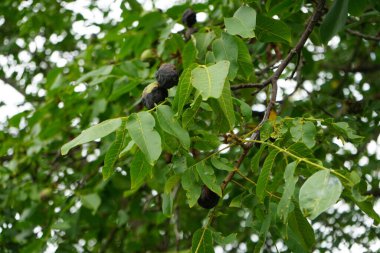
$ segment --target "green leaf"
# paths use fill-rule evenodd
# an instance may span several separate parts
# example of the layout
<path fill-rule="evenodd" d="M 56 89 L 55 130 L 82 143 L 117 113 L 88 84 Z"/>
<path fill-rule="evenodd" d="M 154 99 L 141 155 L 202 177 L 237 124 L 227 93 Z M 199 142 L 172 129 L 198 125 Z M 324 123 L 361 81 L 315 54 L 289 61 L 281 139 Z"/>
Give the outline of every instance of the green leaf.
<path fill-rule="evenodd" d="M 288 164 L 286 168 L 285 167 L 284 178 L 285 182 L 284 191 L 282 195 L 281 199 L 278 205 L 277 210 L 278 216 L 282 219 L 284 223 L 286 223 L 288 216 L 289 208 L 291 203 L 291 199 L 293 195 L 295 188 L 295 186 L 298 180 L 298 177 L 294 176 L 294 173 L 298 163 L 295 161 L 293 162 Z"/>
<path fill-rule="evenodd" d="M 266 121 L 262 126 L 260 129 L 260 139 L 261 141 L 265 141 L 269 139 L 273 131 L 273 125 L 271 121 Z"/>
<path fill-rule="evenodd" d="M 232 233 L 227 236 L 223 236 L 221 232 L 214 232 L 213 230 L 213 237 L 215 241 L 218 245 L 225 245 L 234 243 L 237 239 L 237 233 Z"/>
<path fill-rule="evenodd" d="M 162 211 L 165 216 L 170 218 L 172 216 L 173 208 L 174 194 L 170 193 L 163 193 L 162 195 L 161 193 L 162 201 Z"/>
<path fill-rule="evenodd" d="M 211 66 L 200 65 L 200 66 L 192 70 L 191 77 L 192 84 L 200 93 L 203 99 L 203 100 L 207 100 L 209 97 L 218 98 L 222 95 L 222 91 L 226 80 L 229 68 L 230 63 L 227 61 L 221 61 Z"/>
<path fill-rule="evenodd" d="M 113 119 L 107 120 L 89 128 L 85 130 L 78 136 L 69 142 L 62 146 L 61 151 L 61 155 L 66 155 L 69 151 L 72 148 L 85 143 L 104 137 L 115 131 L 120 127 L 122 123 L 122 119 L 120 118 L 117 118 Z"/>
<path fill-rule="evenodd" d="M 263 152 L 267 146 L 265 145 L 261 145 L 260 148 L 254 156 L 251 161 L 251 169 L 254 173 L 259 171 L 259 165 L 261 156 Z"/>
<path fill-rule="evenodd" d="M 203 162 L 199 162 L 196 166 L 196 169 L 202 181 L 208 188 L 219 196 L 222 197 L 222 191 L 219 184 L 216 181 L 216 177 L 214 173 L 214 171 L 212 167 L 208 166 Z"/>
<path fill-rule="evenodd" d="M 196 231 L 193 236 L 192 241 L 192 245 L 191 252 L 194 253 L 213 253 L 214 251 L 212 234 L 210 230 L 206 228 L 201 228 Z"/>
<path fill-rule="evenodd" d="M 155 124 L 155 120 L 153 116 L 147 112 L 143 111 L 138 113 L 135 113 L 129 116 L 127 123 L 127 128 L 132 139 L 139 147 L 144 154 L 149 164 L 153 165 L 154 163 L 159 157 L 162 151 L 160 134 L 159 136 L 158 132 L 154 128 Z"/>
<path fill-rule="evenodd" d="M 337 123 L 333 123 L 331 124 L 334 130 L 338 132 L 338 134 L 344 137 L 354 141 L 360 141 L 364 138 L 362 136 L 356 135 L 354 130 L 351 128 L 347 122 L 339 122 Z"/>
<path fill-rule="evenodd" d="M 331 8 L 327 14 L 321 25 L 320 32 L 320 34 L 322 42 L 326 44 L 330 39 L 344 28 L 348 14 L 348 6 L 349 0 L 335 0 L 332 7 Z"/>
<path fill-rule="evenodd" d="M 152 169 L 152 166 L 147 162 L 143 153 L 139 150 L 135 155 L 133 160 L 130 166 L 131 187 L 132 190 L 139 188 L 143 183 L 147 175 L 151 173 Z"/>
<path fill-rule="evenodd" d="M 182 181 L 181 181 L 183 189 L 186 191 L 186 195 L 188 200 L 189 207 L 193 207 L 196 204 L 199 197 L 201 193 L 201 186 L 196 182 L 194 173 L 192 169 L 188 169 L 183 173 L 182 177 Z"/>
<path fill-rule="evenodd" d="M 264 162 L 263 167 L 261 171 L 257 182 L 256 189 L 256 193 L 258 198 L 260 202 L 264 202 L 263 201 L 268 180 L 269 180 L 270 173 L 276 157 L 279 152 L 278 150 L 272 150 L 269 154 Z"/>
<path fill-rule="evenodd" d="M 247 80 L 252 76 L 254 67 L 253 66 L 251 54 L 250 54 L 246 44 L 245 44 L 243 40 L 237 37 L 235 37 L 236 43 L 237 41 L 238 51 L 238 60 L 237 60 L 239 68 L 238 75 L 240 72 L 242 76 Z"/>
<path fill-rule="evenodd" d="M 183 147 L 188 150 L 190 147 L 190 140 L 189 133 L 181 127 L 177 120 L 174 118 L 174 114 L 170 106 L 165 105 L 161 105 L 157 107 L 156 115 L 157 113 L 157 118 L 161 128 L 166 132 L 175 137 L 179 140 Z"/>
<path fill-rule="evenodd" d="M 299 193 L 299 199 L 300 207 L 305 217 L 309 217 L 310 219 L 314 219 L 320 214 L 326 210 L 332 205 L 336 203 L 340 196 L 342 192 L 343 188 L 341 183 L 338 178 L 333 175 L 331 175 L 329 170 L 323 170 L 317 172 L 310 177 L 306 181 L 302 186 Z"/>
<path fill-rule="evenodd" d="M 296 121 L 292 123 L 295 125 L 290 128 L 290 132 L 292 136 L 294 142 L 296 142 L 300 141 L 305 144 L 308 148 L 312 148 L 315 144 L 316 143 L 315 139 L 316 131 L 315 125 L 311 122 L 310 121 L 296 120 Z"/>
<path fill-rule="evenodd" d="M 101 203 L 101 199 L 98 194 L 94 193 L 90 194 L 81 196 L 81 201 L 83 205 L 84 206 L 88 208 L 93 210 L 92 214 L 95 214 L 97 210 Z"/>
<path fill-rule="evenodd" d="M 288 147 L 286 150 L 295 155 L 299 157 L 310 158 L 314 157 L 313 156 L 313 154 L 311 150 L 303 143 L 297 142 Z"/>
<path fill-rule="evenodd" d="M 98 69 L 92 71 L 85 74 L 79 78 L 76 82 L 78 84 L 88 80 L 92 78 L 98 77 L 101 76 L 109 75 L 112 71 L 113 67 L 113 65 L 105 65 L 107 66 L 103 66 Z"/>
<path fill-rule="evenodd" d="M 223 32 L 220 38 L 217 39 L 213 42 L 212 47 L 213 53 L 215 57 L 215 61 L 217 61 L 226 60 L 230 62 L 230 66 L 228 76 L 229 80 L 233 80 L 236 76 L 238 69 L 238 45 L 234 37 L 228 34 Z"/>
<path fill-rule="evenodd" d="M 220 160 L 220 158 L 218 159 L 214 157 L 213 156 L 210 160 L 214 168 L 221 170 L 230 171 L 231 171 L 235 168 L 233 166 L 229 165 L 227 165 Z"/>
<path fill-rule="evenodd" d="M 177 115 L 182 115 L 183 108 L 188 101 L 188 100 L 193 89 L 192 85 L 191 84 L 191 72 L 194 67 L 189 67 L 184 70 L 180 77 L 179 82 L 174 100 L 172 105 L 174 110 L 177 112 Z"/>
<path fill-rule="evenodd" d="M 315 244 L 316 243 L 315 238 L 314 231 L 312 227 L 305 217 L 304 218 L 301 212 L 297 206 L 292 213 L 289 214 L 288 228 L 289 240 L 288 244 L 290 248 L 295 252 L 312 252 Z"/>
<path fill-rule="evenodd" d="M 218 103 L 223 112 L 226 119 L 228 121 L 229 129 L 230 131 L 235 125 L 235 117 L 231 94 L 230 85 L 228 81 L 226 81 L 223 89 L 222 94 L 218 100 Z"/>
<path fill-rule="evenodd" d="M 289 27 L 282 21 L 273 19 L 262 15 L 258 15 L 257 17 L 257 21 L 256 34 L 258 40 L 262 42 L 282 42 L 291 43 L 291 31 Z"/>
<path fill-rule="evenodd" d="M 193 35 L 195 39 L 195 45 L 198 52 L 198 56 L 197 54 L 198 59 L 203 60 L 206 54 L 208 47 L 213 40 L 214 40 L 215 36 L 214 32 L 210 32 L 206 33 L 196 33 Z"/>
<path fill-rule="evenodd" d="M 108 179 L 113 173 L 114 171 L 114 166 L 121 152 L 124 145 L 124 142 L 126 134 L 126 119 L 124 118 L 123 117 L 121 127 L 116 131 L 116 136 L 115 140 L 110 147 L 107 152 L 105 156 L 104 165 L 102 169 L 103 179 L 104 180 Z"/>
<path fill-rule="evenodd" d="M 200 96 L 199 95 L 191 105 L 191 107 L 185 110 L 182 116 L 182 125 L 186 130 L 188 127 L 194 120 L 195 115 L 198 113 L 202 100 Z"/>
<path fill-rule="evenodd" d="M 197 50 L 194 44 L 193 40 L 189 40 L 186 44 L 182 52 L 182 54 L 183 68 L 185 69 L 191 66 L 196 60 Z"/>
<path fill-rule="evenodd" d="M 244 38 L 251 38 L 255 37 L 255 33 L 252 31 L 255 29 L 256 25 L 256 11 L 250 7 L 248 6 L 242 6 L 234 13 L 233 17 L 224 19 L 224 22 L 228 33 L 232 35 L 239 35 Z"/>
<path fill-rule="evenodd" d="M 165 183 L 164 192 L 164 193 L 169 194 L 175 185 L 177 185 L 180 180 L 181 180 L 181 176 L 176 174 L 176 175 L 171 176 Z"/>
<path fill-rule="evenodd" d="M 255 246 L 254 251 L 255 253 L 259 253 L 266 240 L 267 233 L 268 233 L 271 221 L 272 216 L 271 211 L 271 209 L 269 209 L 268 213 L 267 213 L 265 218 L 260 229 L 259 236 L 259 240 Z"/>

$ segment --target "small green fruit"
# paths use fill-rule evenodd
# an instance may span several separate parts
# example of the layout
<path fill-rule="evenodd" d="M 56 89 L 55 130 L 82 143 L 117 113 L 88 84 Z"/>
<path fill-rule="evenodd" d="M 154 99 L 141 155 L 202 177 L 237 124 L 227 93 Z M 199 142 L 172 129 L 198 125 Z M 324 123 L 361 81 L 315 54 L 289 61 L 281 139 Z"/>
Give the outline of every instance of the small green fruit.
<path fill-rule="evenodd" d="M 144 89 L 142 96 L 142 103 L 149 109 L 151 109 L 155 107 L 155 105 L 165 100 L 168 95 L 168 91 L 165 89 L 159 87 L 157 82 L 154 82 L 150 84 Z"/>
<path fill-rule="evenodd" d="M 208 188 L 207 186 L 203 186 L 201 192 L 201 194 L 198 200 L 198 204 L 202 207 L 206 209 L 210 209 L 214 207 L 218 204 L 219 198 L 219 196 Z"/>
<path fill-rule="evenodd" d="M 155 75 L 156 79 L 158 82 L 160 88 L 168 89 L 178 84 L 179 76 L 175 66 L 172 64 L 166 64 L 168 63 L 161 65 Z"/>

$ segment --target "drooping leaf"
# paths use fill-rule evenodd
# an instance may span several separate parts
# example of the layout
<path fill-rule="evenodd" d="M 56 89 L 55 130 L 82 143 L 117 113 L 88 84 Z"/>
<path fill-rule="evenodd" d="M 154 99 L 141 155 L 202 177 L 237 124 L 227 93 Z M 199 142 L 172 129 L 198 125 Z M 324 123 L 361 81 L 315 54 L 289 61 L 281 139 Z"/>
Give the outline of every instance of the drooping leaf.
<path fill-rule="evenodd" d="M 277 210 L 278 215 L 283 221 L 285 224 L 287 221 L 288 215 L 291 202 L 291 199 L 294 193 L 296 182 L 297 184 L 298 178 L 299 177 L 294 176 L 294 173 L 297 166 L 297 162 L 295 161 L 293 162 L 288 164 L 285 169 L 284 176 L 285 184 L 283 193 L 280 201 L 278 205 Z"/>
<path fill-rule="evenodd" d="M 150 174 L 152 170 L 152 166 L 146 161 L 145 156 L 140 150 L 135 154 L 135 155 L 133 160 L 130 166 L 131 187 L 132 190 L 139 188 L 145 180 L 146 176 Z"/>
<path fill-rule="evenodd" d="M 191 82 L 194 87 L 199 91 L 203 99 L 203 100 L 207 100 L 209 97 L 218 98 L 222 95 L 222 91 L 226 80 L 230 64 L 228 61 L 220 61 L 213 65 L 209 66 L 201 65 L 196 68 L 192 70 L 191 77 Z"/>
<path fill-rule="evenodd" d="M 196 165 L 196 169 L 202 181 L 208 188 L 219 196 L 222 197 L 222 192 L 220 186 L 216 181 L 216 177 L 214 173 L 214 171 L 212 167 L 208 166 L 203 162 L 201 162 Z"/>
<path fill-rule="evenodd" d="M 270 173 L 274 163 L 276 157 L 279 152 L 278 150 L 272 150 L 269 154 L 264 162 L 263 166 L 258 179 L 256 187 L 256 193 L 259 200 L 261 202 L 263 201 L 268 180 L 269 180 Z"/>
<path fill-rule="evenodd" d="M 253 30 L 255 29 L 256 25 L 256 11 L 250 7 L 248 6 L 242 6 L 234 13 L 233 17 L 224 19 L 224 22 L 228 33 L 232 35 L 239 35 L 244 38 L 251 38 L 255 37 L 255 34 Z"/>
<path fill-rule="evenodd" d="M 164 131 L 177 138 L 185 149 L 189 149 L 190 145 L 190 140 L 189 133 L 181 127 L 177 120 L 174 118 L 174 114 L 170 106 L 165 105 L 161 105 L 157 107 L 157 112 L 156 112 L 158 120 L 160 126 Z"/>
<path fill-rule="evenodd" d="M 212 234 L 210 230 L 206 228 L 201 228 L 196 231 L 193 236 L 192 241 L 191 253 L 212 253 L 214 252 L 213 243 L 213 239 Z"/>
<path fill-rule="evenodd" d="M 91 127 L 85 130 L 78 136 L 69 142 L 62 146 L 61 151 L 62 155 L 66 155 L 69 151 L 71 149 L 76 146 L 95 140 L 106 136 L 115 131 L 120 127 L 122 123 L 122 119 L 120 118 L 117 118 L 113 119 L 107 120 L 101 123 Z"/>
<path fill-rule="evenodd" d="M 335 0 L 332 7 L 331 8 L 327 14 L 321 25 L 320 34 L 322 42 L 327 43 L 330 39 L 344 28 L 347 19 L 348 13 L 348 6 L 349 0 Z"/>
<path fill-rule="evenodd" d="M 300 207 L 305 217 L 309 217 L 310 219 L 314 219 L 320 214 L 326 210 L 331 206 L 336 203 L 340 196 L 342 192 L 343 188 L 341 183 L 338 178 L 331 174 L 329 170 L 322 170 L 315 173 L 309 178 L 306 181 L 302 186 L 299 193 L 299 199 Z"/>
<path fill-rule="evenodd" d="M 114 166 L 121 152 L 123 147 L 126 134 L 126 119 L 122 119 L 122 123 L 120 127 L 116 132 L 116 137 L 114 141 L 108 150 L 105 156 L 104 165 L 102 169 L 103 179 L 104 180 L 108 179 L 113 173 L 114 171 Z"/>
<path fill-rule="evenodd" d="M 127 127 L 129 134 L 134 141 L 145 155 L 147 161 L 152 165 L 159 157 L 162 151 L 161 143 L 161 139 L 158 133 L 154 128 L 155 124 L 155 120 L 153 116 L 147 112 L 143 111 L 138 113 L 135 113 L 129 116 L 127 123 Z"/>

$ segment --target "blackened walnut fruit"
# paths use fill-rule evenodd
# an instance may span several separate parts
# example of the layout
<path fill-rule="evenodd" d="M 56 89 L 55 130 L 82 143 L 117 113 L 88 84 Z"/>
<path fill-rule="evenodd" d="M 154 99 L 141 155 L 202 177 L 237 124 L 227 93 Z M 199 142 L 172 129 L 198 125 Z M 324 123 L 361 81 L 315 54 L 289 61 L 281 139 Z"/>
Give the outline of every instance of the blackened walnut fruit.
<path fill-rule="evenodd" d="M 198 204 L 202 207 L 206 209 L 210 209 L 214 207 L 218 204 L 219 198 L 219 196 L 208 188 L 207 186 L 203 186 L 202 188 L 200 197 L 198 199 Z"/>
<path fill-rule="evenodd" d="M 196 14 L 193 10 L 189 9 L 188 10 L 187 8 L 183 14 L 182 19 L 182 23 L 187 26 L 190 27 L 192 27 L 196 22 Z"/>
<path fill-rule="evenodd" d="M 158 82 L 160 88 L 168 89 L 178 84 L 178 82 L 179 76 L 175 66 L 172 64 L 164 63 L 166 64 L 161 65 L 159 69 L 157 71 L 155 75 L 156 79 Z"/>
<path fill-rule="evenodd" d="M 143 90 L 142 99 L 142 103 L 149 109 L 151 109 L 155 107 L 155 105 L 165 100 L 165 99 L 168 95 L 168 91 L 165 89 L 159 87 L 157 82 L 154 82 L 150 84 Z"/>

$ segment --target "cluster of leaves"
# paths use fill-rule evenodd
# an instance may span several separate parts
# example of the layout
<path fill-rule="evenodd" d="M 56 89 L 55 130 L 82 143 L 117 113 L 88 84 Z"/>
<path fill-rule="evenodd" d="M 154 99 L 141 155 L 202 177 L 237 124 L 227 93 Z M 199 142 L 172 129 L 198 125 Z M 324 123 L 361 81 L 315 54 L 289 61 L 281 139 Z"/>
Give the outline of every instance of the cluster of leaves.
<path fill-rule="evenodd" d="M 261 125 L 262 113 L 252 111 L 252 105 L 266 105 L 270 98 L 271 86 L 262 86 L 253 97 L 246 89 L 230 90 L 242 83 L 262 83 L 273 74 L 273 63 L 284 57 L 300 38 L 315 6 L 303 1 L 249 1 L 245 5 L 239 1 L 212 1 L 206 4 L 193 4 L 194 11 L 207 13 L 209 19 L 196 25 L 198 30 L 188 42 L 180 33 L 171 33 L 189 4 L 175 6 L 163 12 L 156 10 L 146 13 L 135 0 L 121 5 L 123 21 L 113 24 L 103 24 L 101 37 L 92 39 L 74 61 L 62 68 L 47 67 L 41 88 L 47 93 L 33 107 L 10 118 L 0 134 L 2 162 L 0 183 L 5 190 L 0 197 L 3 227 L 0 234 L 1 251 L 39 252 L 48 245 L 56 245 L 61 252 L 73 252 L 77 250 L 120 252 L 171 251 L 213 252 L 216 245 L 235 251 L 259 251 L 264 247 L 274 251 L 278 241 L 284 242 L 283 250 L 306 252 L 324 248 L 323 241 L 329 242 L 328 235 L 311 227 L 317 223 L 327 228 L 334 227 L 335 248 L 342 242 L 354 243 L 355 237 L 343 233 L 346 220 L 356 216 L 356 226 L 364 226 L 369 232 L 363 246 L 367 248 L 379 232 L 377 228 L 365 226 L 368 216 L 376 223 L 380 222 L 379 216 L 373 209 L 373 197 L 378 187 L 378 160 L 365 146 L 378 137 L 380 103 L 375 98 L 380 92 L 376 75 L 379 51 L 378 43 L 350 35 L 344 31 L 346 27 L 373 34 L 379 21 L 377 1 L 335 1 L 327 4 L 329 10 L 320 27 L 316 27 L 311 35 L 311 42 L 285 71 L 283 77 L 290 76 L 294 68 L 298 68 L 296 92 L 308 94 L 303 100 L 292 99 L 292 94 L 284 94 L 282 103 L 272 111 L 268 121 Z M 179 67 L 181 74 L 178 86 L 171 89 L 165 102 L 148 111 L 144 111 L 139 100 L 142 89 L 154 79 L 154 70 L 163 62 L 173 62 Z M 208 213 L 196 205 L 203 184 L 221 197 L 219 205 Z M 353 208 L 348 213 L 324 212 L 339 199 Z M 359 152 L 350 154 L 342 152 L 333 140 L 356 144 Z M 339 47 L 327 46 L 322 54 L 316 50 L 338 33 L 341 41 Z M 224 190 L 220 185 L 230 173 L 236 173 Z M 156 53 L 148 62 L 140 56 L 147 50 Z M 359 161 L 364 157 L 368 158 L 367 166 L 360 166 Z M 62 11 L 67 19 L 79 17 Z M 5 1 L 4 7 L 17 11 Z M 259 134 L 260 139 L 250 138 L 254 133 Z M 313 85 L 311 91 L 307 86 L 307 81 Z M 361 73 L 359 82 L 354 73 Z M 357 99 L 357 92 L 366 98 Z M 238 161 L 244 151 L 247 155 Z M 11 34 L 17 38 L 19 31 Z"/>

